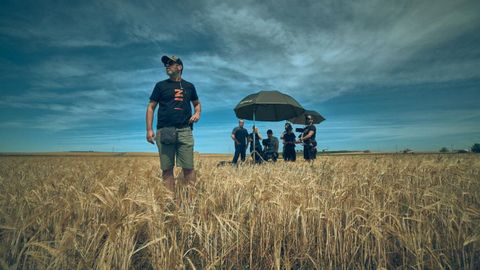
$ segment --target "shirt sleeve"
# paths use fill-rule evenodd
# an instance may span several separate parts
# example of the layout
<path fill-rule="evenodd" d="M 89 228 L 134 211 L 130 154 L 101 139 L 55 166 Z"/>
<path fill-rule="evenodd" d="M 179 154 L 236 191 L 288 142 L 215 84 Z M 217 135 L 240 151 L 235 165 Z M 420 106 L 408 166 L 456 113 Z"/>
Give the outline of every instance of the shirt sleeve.
<path fill-rule="evenodd" d="M 160 100 L 160 88 L 158 82 L 155 86 L 149 99 L 153 101 L 159 102 Z"/>
<path fill-rule="evenodd" d="M 197 101 L 199 99 L 197 93 L 195 86 L 192 84 L 192 90 L 191 101 Z"/>

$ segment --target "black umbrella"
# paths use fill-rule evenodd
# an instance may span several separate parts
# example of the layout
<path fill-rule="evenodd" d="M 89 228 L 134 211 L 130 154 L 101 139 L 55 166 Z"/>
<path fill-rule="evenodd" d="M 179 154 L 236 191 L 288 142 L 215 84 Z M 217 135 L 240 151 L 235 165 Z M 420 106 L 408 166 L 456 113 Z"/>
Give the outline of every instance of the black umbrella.
<path fill-rule="evenodd" d="M 290 96 L 277 91 L 261 91 L 257 93 L 249 95 L 241 100 L 234 109 L 236 116 L 241 119 L 264 121 L 280 121 L 289 119 L 302 114 L 305 110 L 295 99 Z"/>
<path fill-rule="evenodd" d="M 288 119 L 288 121 L 294 124 L 299 124 L 303 125 L 306 124 L 305 119 L 306 115 L 308 115 L 312 116 L 313 120 L 313 124 L 318 124 L 325 120 L 325 118 L 319 113 L 315 111 L 311 110 L 304 110 L 306 111 L 302 114 L 298 116 Z"/>
<path fill-rule="evenodd" d="M 264 121 L 282 121 L 302 114 L 305 110 L 295 99 L 290 96 L 277 91 L 264 91 L 249 95 L 241 100 L 234 109 L 236 116 L 241 119 L 253 120 L 255 125 L 255 120 Z M 253 143 L 255 143 L 255 132 L 253 132 Z M 258 154 L 255 149 L 255 145 L 253 145 L 254 153 Z"/>

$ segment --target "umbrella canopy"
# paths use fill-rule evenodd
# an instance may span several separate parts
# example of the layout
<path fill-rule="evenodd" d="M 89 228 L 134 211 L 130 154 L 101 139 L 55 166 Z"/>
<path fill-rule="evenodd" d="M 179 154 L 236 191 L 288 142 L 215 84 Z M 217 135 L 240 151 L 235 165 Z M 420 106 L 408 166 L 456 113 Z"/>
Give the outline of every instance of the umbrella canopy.
<path fill-rule="evenodd" d="M 261 91 L 257 93 L 249 95 L 241 100 L 234 109 L 235 113 L 238 118 L 249 120 L 268 121 L 279 121 L 286 120 L 299 115 L 303 113 L 305 110 L 295 99 L 290 96 L 277 91 Z"/>
<path fill-rule="evenodd" d="M 318 124 L 325 120 L 325 118 L 319 113 L 313 110 L 304 110 L 306 111 L 302 114 L 298 116 L 288 119 L 288 121 L 294 124 L 299 124 L 304 125 L 305 123 L 305 119 L 306 115 L 308 115 L 312 116 L 313 120 L 313 124 Z"/>

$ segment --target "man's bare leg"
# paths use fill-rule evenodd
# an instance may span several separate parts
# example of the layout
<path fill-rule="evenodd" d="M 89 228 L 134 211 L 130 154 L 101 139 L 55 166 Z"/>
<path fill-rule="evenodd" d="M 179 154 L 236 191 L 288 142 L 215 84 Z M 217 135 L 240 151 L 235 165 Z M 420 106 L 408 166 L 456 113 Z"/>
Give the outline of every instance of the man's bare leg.
<path fill-rule="evenodd" d="M 195 170 L 193 169 L 185 169 L 184 167 L 183 171 L 184 179 L 184 183 L 191 186 L 194 186 L 196 181 L 196 177 Z"/>
<path fill-rule="evenodd" d="M 163 170 L 162 172 L 162 176 L 164 183 L 165 187 L 171 192 L 172 192 L 172 195 L 175 194 L 175 181 L 173 172 L 173 168 L 171 169 Z"/>

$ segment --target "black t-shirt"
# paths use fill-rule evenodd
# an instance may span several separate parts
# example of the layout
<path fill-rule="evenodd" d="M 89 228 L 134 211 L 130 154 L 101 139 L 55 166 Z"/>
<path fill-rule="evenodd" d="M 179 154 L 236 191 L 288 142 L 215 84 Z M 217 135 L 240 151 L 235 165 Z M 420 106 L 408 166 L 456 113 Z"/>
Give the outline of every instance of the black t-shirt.
<path fill-rule="evenodd" d="M 305 136 L 311 131 L 313 131 L 313 136 L 306 140 L 305 139 L 305 143 L 308 143 L 312 141 L 315 141 L 316 133 L 316 127 L 313 125 L 308 125 L 310 126 L 306 126 L 304 130 L 303 135 Z"/>
<path fill-rule="evenodd" d="M 284 145 L 288 145 L 290 147 L 295 147 L 295 146 L 294 142 L 296 141 L 296 137 L 294 133 L 293 132 L 291 133 L 285 133 L 283 136 L 283 138 L 286 144 Z"/>
<path fill-rule="evenodd" d="M 237 127 L 233 129 L 232 133 L 235 137 L 240 143 L 240 145 L 246 145 L 247 135 L 248 137 L 248 131 L 244 128 Z"/>
<path fill-rule="evenodd" d="M 161 81 L 156 84 L 150 97 L 150 100 L 158 102 L 157 129 L 168 126 L 178 126 L 187 125 L 189 120 L 192 115 L 191 102 L 199 99 L 195 88 L 193 84 L 182 79 L 181 81 L 174 81 L 170 79 L 165 80 Z"/>

